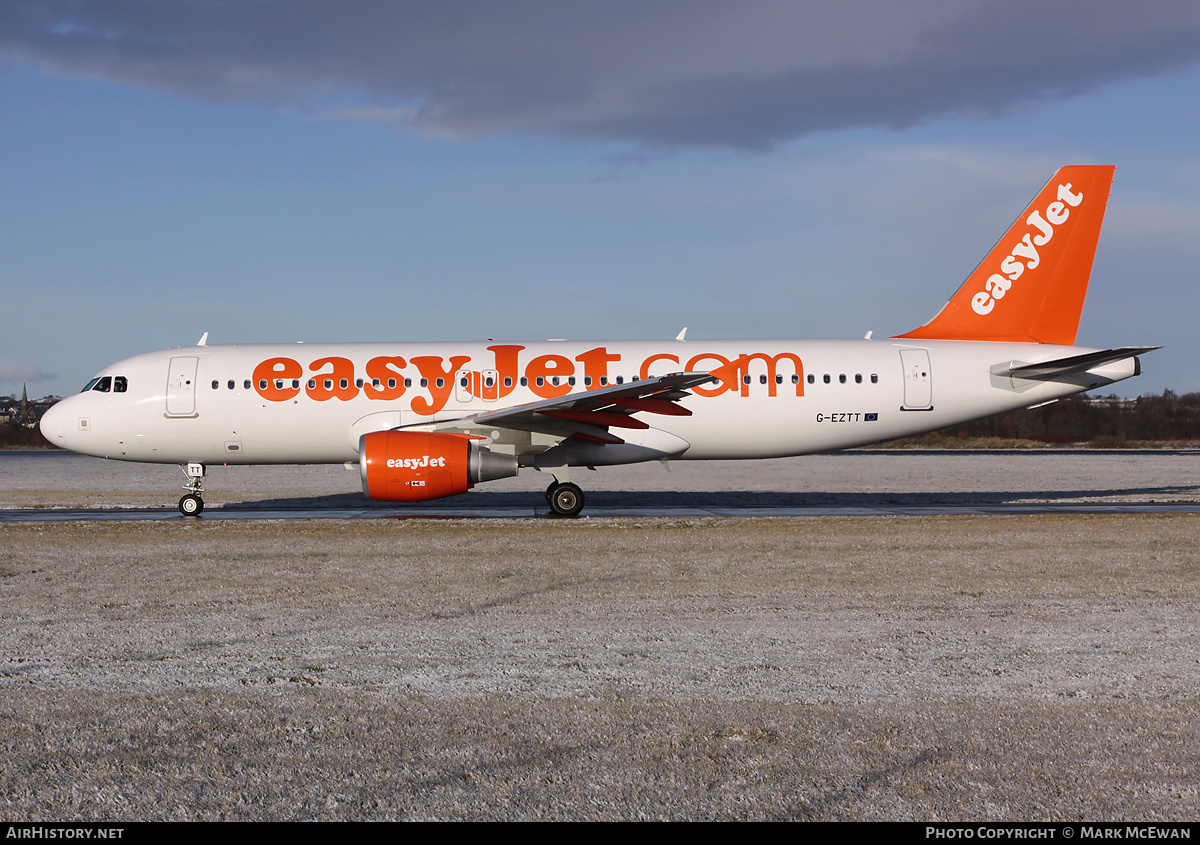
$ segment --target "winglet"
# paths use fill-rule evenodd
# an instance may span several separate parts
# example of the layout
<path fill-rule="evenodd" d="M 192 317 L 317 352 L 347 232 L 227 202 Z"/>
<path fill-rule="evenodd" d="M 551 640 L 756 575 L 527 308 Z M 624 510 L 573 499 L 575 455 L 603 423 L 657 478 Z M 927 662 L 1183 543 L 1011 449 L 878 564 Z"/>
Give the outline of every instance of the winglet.
<path fill-rule="evenodd" d="M 929 323 L 896 338 L 1031 342 L 1074 345 L 1115 166 L 1068 166 L 1060 169 L 940 312 Z"/>
<path fill-rule="evenodd" d="M 206 330 L 203 334 L 199 341 L 198 340 L 197 346 L 202 346 L 202 347 L 207 345 L 208 332 Z"/>

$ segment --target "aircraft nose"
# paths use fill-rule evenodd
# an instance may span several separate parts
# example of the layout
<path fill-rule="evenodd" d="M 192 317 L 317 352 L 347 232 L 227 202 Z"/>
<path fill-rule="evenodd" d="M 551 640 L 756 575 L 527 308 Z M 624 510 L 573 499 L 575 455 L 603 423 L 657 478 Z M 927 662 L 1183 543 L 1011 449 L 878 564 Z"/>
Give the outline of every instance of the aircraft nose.
<path fill-rule="evenodd" d="M 66 439 L 69 419 L 67 410 L 61 406 L 66 402 L 59 402 L 47 410 L 43 415 L 40 422 L 40 430 L 42 434 L 51 444 L 60 448 L 67 448 Z"/>

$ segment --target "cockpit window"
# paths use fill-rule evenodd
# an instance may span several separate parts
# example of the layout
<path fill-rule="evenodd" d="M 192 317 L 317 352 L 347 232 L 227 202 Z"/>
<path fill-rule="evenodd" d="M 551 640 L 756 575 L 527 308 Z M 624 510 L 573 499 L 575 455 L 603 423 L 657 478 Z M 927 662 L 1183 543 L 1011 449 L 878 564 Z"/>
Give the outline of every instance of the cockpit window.
<path fill-rule="evenodd" d="M 112 387 L 112 376 L 104 376 L 99 379 L 91 389 L 100 392 L 110 392 Z"/>
<path fill-rule="evenodd" d="M 120 376 L 115 376 L 113 383 L 113 392 L 120 393 L 126 392 L 127 388 L 127 381 L 126 377 Z"/>
<path fill-rule="evenodd" d="M 87 392 L 91 390 L 100 380 L 98 377 L 90 380 L 80 392 Z"/>

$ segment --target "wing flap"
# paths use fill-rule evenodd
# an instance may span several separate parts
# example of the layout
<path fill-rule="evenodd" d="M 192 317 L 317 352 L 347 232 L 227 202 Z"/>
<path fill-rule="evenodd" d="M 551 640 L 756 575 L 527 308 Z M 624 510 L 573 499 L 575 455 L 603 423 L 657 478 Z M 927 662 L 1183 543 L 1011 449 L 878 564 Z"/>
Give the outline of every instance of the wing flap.
<path fill-rule="evenodd" d="M 714 378 L 708 373 L 691 372 L 687 373 L 676 373 L 641 380 L 621 385 L 614 385 L 569 394 L 563 397 L 548 399 L 479 414 L 474 417 L 474 421 L 482 425 L 506 425 L 513 421 L 532 421 L 535 415 L 547 411 L 565 412 L 578 410 L 582 413 L 599 412 L 612 406 L 620 406 L 625 399 L 637 400 L 651 398 L 666 402 L 672 402 L 692 394 L 686 392 L 687 388 L 710 381 Z"/>
<path fill-rule="evenodd" d="M 500 435 L 495 442 L 506 443 L 519 454 L 537 454 L 571 438 L 590 443 L 619 446 L 627 443 L 623 438 L 609 431 L 610 428 L 642 430 L 651 429 L 649 424 L 631 415 L 638 412 L 687 417 L 691 411 L 675 403 L 692 395 L 687 388 L 715 380 L 710 373 L 682 372 L 572 393 L 564 396 L 436 422 L 405 427 L 424 428 L 478 435 L 491 442 L 494 434 Z"/>

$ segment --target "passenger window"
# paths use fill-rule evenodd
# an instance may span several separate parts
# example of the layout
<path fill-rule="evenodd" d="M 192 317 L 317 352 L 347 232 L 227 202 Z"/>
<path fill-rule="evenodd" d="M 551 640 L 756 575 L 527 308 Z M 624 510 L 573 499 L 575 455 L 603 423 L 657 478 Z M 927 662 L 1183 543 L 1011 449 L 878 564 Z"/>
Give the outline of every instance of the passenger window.
<path fill-rule="evenodd" d="M 545 382 L 544 377 L 538 376 L 536 379 L 536 385 L 539 387 L 544 386 Z"/>
<path fill-rule="evenodd" d="M 862 382 L 862 375 L 860 374 L 856 374 L 855 377 L 855 382 L 859 384 L 863 383 Z"/>
<path fill-rule="evenodd" d="M 469 378 L 465 376 L 460 379 L 460 386 L 464 388 L 468 387 L 469 383 Z"/>
<path fill-rule="evenodd" d="M 811 374 L 807 375 L 807 380 L 809 384 L 814 384 L 815 382 L 815 375 Z"/>
<path fill-rule="evenodd" d="M 381 385 L 381 381 L 377 378 L 372 378 L 372 388 L 379 388 Z M 389 387 L 394 389 L 395 385 L 395 379 L 389 379 Z"/>
<path fill-rule="evenodd" d="M 412 383 L 412 382 L 411 378 L 405 378 L 404 381 L 404 386 L 407 388 L 411 387 Z"/>
<path fill-rule="evenodd" d="M 554 376 L 551 380 L 553 386 L 559 386 L 560 381 L 558 376 Z"/>
<path fill-rule="evenodd" d="M 876 374 L 872 374 L 870 378 L 872 384 L 873 383 L 874 384 L 878 382 L 878 375 Z"/>
<path fill-rule="evenodd" d="M 570 376 L 572 377 L 568 377 L 568 385 L 573 386 L 575 385 L 576 381 L 574 376 Z"/>
<path fill-rule="evenodd" d="M 388 378 L 388 388 L 393 390 L 396 386 L 396 378 Z M 380 386 L 379 385 L 379 380 L 375 378 L 374 382 L 376 387 Z"/>
<path fill-rule="evenodd" d="M 504 385 L 507 389 L 507 387 L 512 387 L 513 382 L 511 377 L 504 377 Z"/>
<path fill-rule="evenodd" d="M 494 377 L 489 374 L 485 379 L 485 387 L 490 388 L 494 386 L 495 382 Z"/>
<path fill-rule="evenodd" d="M 800 378 L 798 374 L 793 374 L 791 378 L 791 384 L 799 384 Z M 811 382 L 811 375 L 810 380 Z"/>
<path fill-rule="evenodd" d="M 211 383 L 211 387 L 215 390 L 219 389 L 219 381 L 214 379 Z"/>
<path fill-rule="evenodd" d="M 521 378 L 520 376 L 520 386 L 525 387 L 528 385 L 528 381 L 527 377 L 522 376 Z"/>
<path fill-rule="evenodd" d="M 311 378 L 307 381 L 307 389 L 312 390 L 316 388 L 316 380 Z"/>
<path fill-rule="evenodd" d="M 592 384 L 592 377 L 589 376 L 585 376 L 584 381 L 584 386 L 589 388 Z"/>
<path fill-rule="evenodd" d="M 326 390 L 332 389 L 333 385 L 333 381 L 329 378 L 324 378 L 323 385 Z"/>
<path fill-rule="evenodd" d="M 839 377 L 839 383 L 845 384 L 847 380 L 847 378 L 845 374 L 840 374 Z"/>
<path fill-rule="evenodd" d="M 251 380 L 244 380 L 244 390 L 248 390 L 252 389 L 252 384 Z M 265 382 L 264 385 L 265 388 Z"/>
<path fill-rule="evenodd" d="M 260 379 L 259 384 L 259 390 L 266 390 L 268 385 L 267 379 Z"/>
<path fill-rule="evenodd" d="M 624 383 L 623 376 L 618 375 L 616 378 L 616 383 L 619 385 Z"/>
<path fill-rule="evenodd" d="M 436 380 L 436 387 L 440 389 L 440 388 L 444 388 L 445 384 L 445 379 L 439 376 Z"/>
<path fill-rule="evenodd" d="M 777 374 L 775 380 L 777 385 L 778 384 L 782 384 L 783 382 L 783 378 L 781 374 Z"/>
<path fill-rule="evenodd" d="M 362 388 L 364 383 L 362 378 L 358 378 L 356 381 L 356 387 L 358 388 Z"/>
<path fill-rule="evenodd" d="M 752 383 L 751 375 L 747 374 L 743 376 L 743 380 L 744 384 L 748 385 Z"/>
<path fill-rule="evenodd" d="M 297 378 L 292 381 L 292 388 L 295 389 L 299 389 L 300 387 L 300 382 Z"/>
<path fill-rule="evenodd" d="M 428 379 L 426 378 L 421 378 L 420 381 L 420 387 L 425 388 L 429 387 L 428 386 Z"/>
<path fill-rule="evenodd" d="M 339 382 L 339 388 L 345 390 L 349 386 L 348 379 L 342 378 Z"/>
<path fill-rule="evenodd" d="M 227 381 L 227 389 L 231 390 L 235 389 L 235 381 L 231 379 Z"/>
<path fill-rule="evenodd" d="M 824 374 L 823 377 L 823 381 L 826 385 L 827 384 L 831 383 L 831 376 L 828 374 Z"/>

